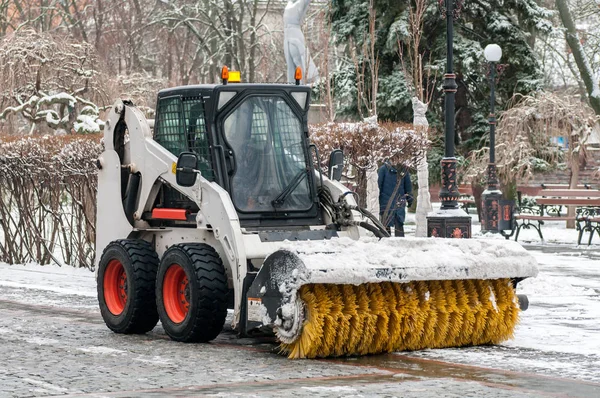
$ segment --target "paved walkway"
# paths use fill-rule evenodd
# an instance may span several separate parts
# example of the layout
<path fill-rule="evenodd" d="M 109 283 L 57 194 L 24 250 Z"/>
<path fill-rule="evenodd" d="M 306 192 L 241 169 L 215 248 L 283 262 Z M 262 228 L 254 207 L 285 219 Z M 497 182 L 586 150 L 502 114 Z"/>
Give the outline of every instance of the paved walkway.
<path fill-rule="evenodd" d="M 237 339 L 232 330 L 226 330 L 212 344 L 183 344 L 170 341 L 160 326 L 145 336 L 116 335 L 108 330 L 101 319 L 93 292 L 93 274 L 78 273 L 70 276 L 67 269 L 54 272 L 52 268 L 16 268 L 0 265 L 0 397 L 57 396 L 127 397 L 134 396 L 187 396 L 268 397 L 272 396 L 325 397 L 381 397 L 587 397 L 600 396 L 600 352 L 571 352 L 566 341 L 564 350 L 542 340 L 538 348 L 532 338 L 540 334 L 539 330 L 518 332 L 514 342 L 501 346 L 399 353 L 358 358 L 327 360 L 289 360 L 276 354 L 276 347 L 270 339 Z M 577 283 L 566 280 L 571 287 L 566 298 L 560 299 L 556 311 L 568 315 L 548 319 L 548 299 L 532 297 L 532 309 L 523 314 L 522 328 L 530 328 L 545 322 L 540 328 L 565 327 L 575 341 L 599 334 L 600 325 L 588 330 L 589 324 L 578 335 L 576 323 L 590 315 L 576 305 L 582 298 L 575 299 Z M 544 270 L 540 282 L 551 283 L 576 273 L 582 258 L 536 252 Z M 579 279 L 600 285 L 600 268 L 595 272 L 589 264 Z M 586 300 L 593 304 L 600 294 L 600 288 L 594 298 L 589 286 L 584 286 Z M 43 274 L 35 283 L 27 284 L 27 273 Z M 530 290 L 540 289 L 539 283 L 529 286 Z M 547 338 L 553 337 L 548 329 Z"/>

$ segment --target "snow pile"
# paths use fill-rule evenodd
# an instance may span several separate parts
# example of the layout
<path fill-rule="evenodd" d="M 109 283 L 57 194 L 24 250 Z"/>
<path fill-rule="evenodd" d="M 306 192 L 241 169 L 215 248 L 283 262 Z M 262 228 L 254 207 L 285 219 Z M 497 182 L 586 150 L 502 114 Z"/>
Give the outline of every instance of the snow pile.
<path fill-rule="evenodd" d="M 281 248 L 295 254 L 289 260 L 288 269 L 298 268 L 298 284 L 313 283 L 347 283 L 358 284 L 384 281 L 403 282 L 415 280 L 480 279 L 489 279 L 536 276 L 537 272 L 535 259 L 516 242 L 479 239 L 392 238 L 386 239 L 366 238 L 356 241 L 349 238 L 336 238 L 326 241 L 284 242 Z"/>

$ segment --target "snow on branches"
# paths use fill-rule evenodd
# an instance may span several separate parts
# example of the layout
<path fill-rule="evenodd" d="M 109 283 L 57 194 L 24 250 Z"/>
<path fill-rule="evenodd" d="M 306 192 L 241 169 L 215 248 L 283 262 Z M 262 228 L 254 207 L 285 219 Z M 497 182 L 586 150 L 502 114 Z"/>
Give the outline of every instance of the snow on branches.
<path fill-rule="evenodd" d="M 89 44 L 72 42 L 64 38 L 45 33 L 39 33 L 32 30 L 23 30 L 6 36 L 0 42 L 0 120 L 9 118 L 14 114 L 21 125 L 23 120 L 29 123 L 29 132 L 32 133 L 39 124 L 44 123 L 52 130 L 85 133 L 98 133 L 102 125 L 98 121 L 98 107 L 94 104 L 108 99 L 102 87 L 107 82 L 98 69 L 100 65 L 93 46 Z"/>
<path fill-rule="evenodd" d="M 323 162 L 327 158 L 326 154 L 335 149 L 343 149 L 345 158 L 347 177 L 355 180 L 360 198 L 363 203 L 366 199 L 366 174 L 368 170 L 380 166 L 387 158 L 394 164 L 403 164 L 408 167 L 415 168 L 424 151 L 429 147 L 429 141 L 420 133 L 414 130 L 411 125 L 404 125 L 388 123 L 367 122 L 356 123 L 330 123 L 322 125 L 310 126 L 311 141 L 319 148 Z"/>
<path fill-rule="evenodd" d="M 97 135 L 83 138 L 71 136 L 59 137 L 51 136 L 22 138 L 15 140 L 0 141 L 0 249 L 0 262 L 16 263 L 37 262 L 45 264 L 53 260 L 59 263 L 65 263 L 80 267 L 92 268 L 94 256 L 97 173 L 95 160 L 102 151 L 101 138 Z"/>
<path fill-rule="evenodd" d="M 531 96 L 514 96 L 512 107 L 499 117 L 496 135 L 496 159 L 498 175 L 505 184 L 517 181 L 527 181 L 535 171 L 550 171 L 566 160 L 576 180 L 579 168 L 580 158 L 584 156 L 585 144 L 599 119 L 589 107 L 577 97 L 569 95 L 559 95 L 548 92 L 539 92 Z M 472 153 L 467 171 L 468 177 L 475 178 L 483 176 L 489 160 L 489 146 Z M 563 137 L 567 144 L 567 150 L 564 154 L 552 140 L 556 137 Z"/>

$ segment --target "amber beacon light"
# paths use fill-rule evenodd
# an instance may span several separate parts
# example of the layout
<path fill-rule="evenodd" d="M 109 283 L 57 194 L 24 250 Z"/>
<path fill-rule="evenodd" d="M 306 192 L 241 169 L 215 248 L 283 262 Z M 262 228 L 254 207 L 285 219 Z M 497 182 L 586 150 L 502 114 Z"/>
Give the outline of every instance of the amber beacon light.
<path fill-rule="evenodd" d="M 229 76 L 229 70 L 227 66 L 223 66 L 222 68 L 221 75 L 222 81 L 225 86 L 228 82 Z"/>
<path fill-rule="evenodd" d="M 302 80 L 302 70 L 300 66 L 298 66 L 295 71 L 295 79 L 296 85 L 300 85 L 300 81 Z"/>

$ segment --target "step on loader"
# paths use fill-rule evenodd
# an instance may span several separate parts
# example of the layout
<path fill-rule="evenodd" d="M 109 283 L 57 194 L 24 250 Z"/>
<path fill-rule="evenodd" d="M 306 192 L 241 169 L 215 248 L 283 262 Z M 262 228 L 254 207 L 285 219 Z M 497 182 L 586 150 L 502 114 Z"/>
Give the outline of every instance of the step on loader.
<path fill-rule="evenodd" d="M 306 358 L 371 354 L 384 352 L 499 343 L 511 337 L 521 310 L 515 290 L 520 281 L 537 273 L 535 260 L 518 243 L 501 240 L 414 238 L 390 238 L 375 216 L 357 206 L 354 195 L 339 182 L 344 155 L 338 150 L 331 152 L 327 176 L 314 166 L 312 159 L 320 156 L 309 138 L 307 119 L 311 89 L 302 85 L 230 83 L 225 72 L 222 84 L 176 87 L 159 91 L 154 127 L 131 102 L 118 100 L 109 111 L 104 132 L 105 149 L 98 159 L 97 260 L 98 297 L 102 316 L 108 327 L 118 333 L 148 333 L 160 320 L 166 333 L 174 340 L 185 342 L 210 342 L 222 331 L 228 308 L 233 309 L 232 327 L 242 336 L 273 332 L 281 343 L 281 350 L 291 358 Z"/>

